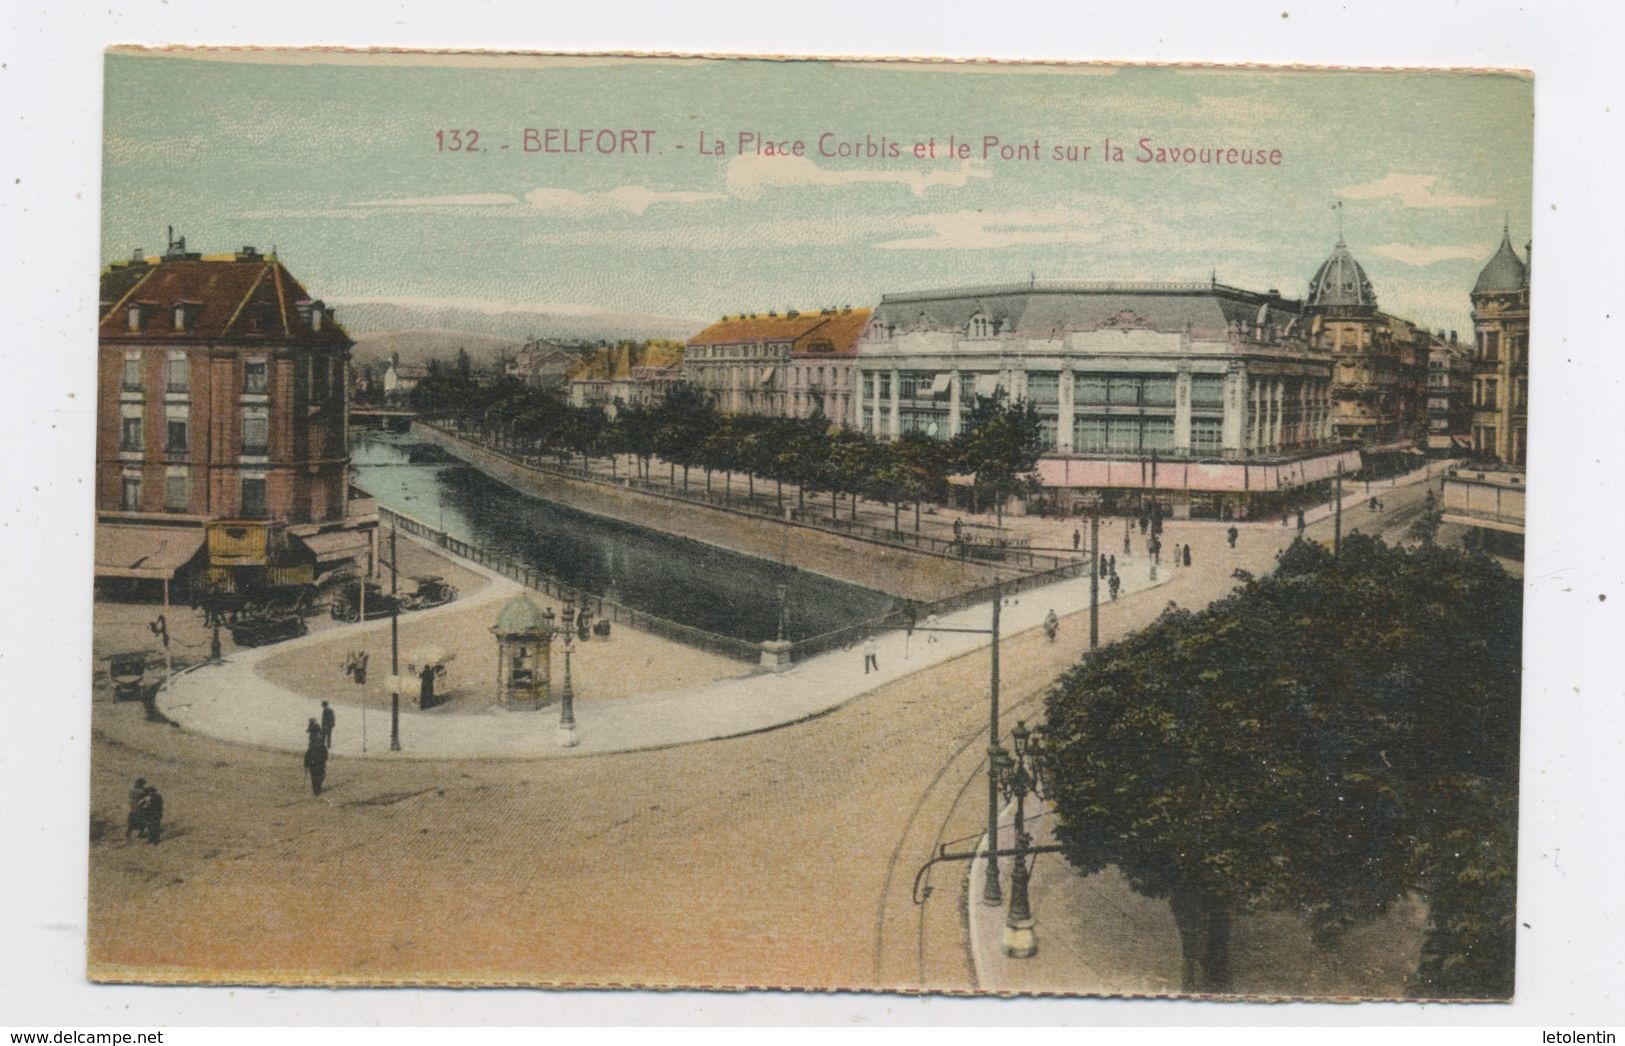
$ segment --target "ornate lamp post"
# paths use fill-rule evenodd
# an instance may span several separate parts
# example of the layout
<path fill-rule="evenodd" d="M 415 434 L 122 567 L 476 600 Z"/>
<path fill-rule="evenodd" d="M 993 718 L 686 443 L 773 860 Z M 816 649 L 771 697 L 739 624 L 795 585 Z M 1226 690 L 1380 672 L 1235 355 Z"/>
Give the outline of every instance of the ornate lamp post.
<path fill-rule="evenodd" d="M 574 626 L 577 615 L 573 593 L 566 593 L 565 604 L 561 615 L 564 661 L 564 677 L 561 692 L 561 703 L 557 742 L 559 747 L 575 747 L 579 742 L 573 708 L 573 691 L 571 670 L 574 636 Z"/>
<path fill-rule="evenodd" d="M 1024 801 L 1028 794 L 1043 798 L 1043 786 L 1040 774 L 1042 741 L 1020 721 L 1012 733 L 1013 758 L 1000 747 L 995 749 L 1000 786 L 1005 798 L 1015 802 L 1015 819 L 1016 853 L 1013 859 L 1010 881 L 1010 899 L 1003 939 L 1003 949 L 1006 955 L 1015 958 L 1027 958 L 1036 954 L 1038 946 L 1029 899 L 1029 889 L 1032 840 L 1025 828 Z"/>

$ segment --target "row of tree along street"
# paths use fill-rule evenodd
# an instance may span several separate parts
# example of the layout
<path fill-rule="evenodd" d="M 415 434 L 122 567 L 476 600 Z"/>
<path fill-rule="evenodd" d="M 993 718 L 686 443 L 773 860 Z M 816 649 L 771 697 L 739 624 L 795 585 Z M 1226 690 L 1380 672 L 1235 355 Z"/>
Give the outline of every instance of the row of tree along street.
<path fill-rule="evenodd" d="M 1344 538 L 1339 557 L 1303 540 L 1288 548 L 1275 571 L 1198 612 L 1170 608 L 1154 625 L 1091 656 L 1061 678 L 1048 699 L 1044 770 L 1065 858 L 1085 875 L 1113 865 L 1143 895 L 1168 899 L 1180 932 L 1187 991 L 1223 992 L 1232 985 L 1229 948 L 1231 916 L 1266 909 L 1302 913 L 1323 943 L 1414 893 L 1427 903 L 1429 918 L 1411 993 L 1423 997 L 1509 998 L 1513 985 L 1521 623 L 1521 585 L 1487 557 L 1438 547 L 1423 520 L 1420 547 L 1404 550 L 1358 534 Z"/>
<path fill-rule="evenodd" d="M 945 503 L 951 474 L 974 475 L 972 508 L 983 506 L 1000 515 L 1011 497 L 1032 493 L 1040 445 L 1039 419 L 1032 407 L 978 396 L 960 436 L 946 442 L 916 432 L 887 443 L 833 424 L 820 413 L 806 419 L 722 414 L 705 389 L 678 382 L 658 405 L 618 405 L 613 415 L 596 407 L 572 407 L 557 394 L 508 381 L 481 383 L 451 367 L 431 366 L 431 374 L 411 392 L 412 407 L 421 413 L 445 416 L 486 443 L 524 456 L 556 456 L 561 464 L 608 458 L 613 472 L 618 455 L 632 456 L 644 480 L 656 456 L 669 465 L 672 483 L 688 490 L 690 469 L 703 471 L 708 491 L 714 474 L 747 476 L 752 499 L 757 480 L 773 484 L 782 509 L 784 483 L 795 485 L 801 508 L 808 494 L 829 496 L 831 518 L 838 517 L 843 496 L 854 519 L 859 497 L 892 506 L 894 530 L 900 530 L 902 509 L 912 507 L 917 532 L 921 502 Z"/>

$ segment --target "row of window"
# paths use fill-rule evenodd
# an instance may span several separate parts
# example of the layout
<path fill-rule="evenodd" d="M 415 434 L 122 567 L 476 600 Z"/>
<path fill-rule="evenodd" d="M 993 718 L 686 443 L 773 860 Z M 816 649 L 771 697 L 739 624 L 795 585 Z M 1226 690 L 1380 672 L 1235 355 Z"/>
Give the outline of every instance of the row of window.
<path fill-rule="evenodd" d="M 269 418 L 263 411 L 245 411 L 241 416 L 242 443 L 241 454 L 245 456 L 265 456 L 268 452 Z M 164 453 L 176 457 L 190 454 L 190 436 L 189 413 L 183 408 L 171 408 L 165 419 Z M 145 414 L 140 406 L 125 406 L 121 414 L 119 451 L 125 453 L 142 453 L 145 448 Z"/>
<path fill-rule="evenodd" d="M 1501 357 L 1502 343 L 1501 332 L 1496 330 L 1478 331 L 1475 355 L 1477 359 L 1489 362 L 1499 361 Z M 1515 364 L 1526 362 L 1527 357 L 1528 333 L 1518 332 L 1509 335 L 1506 340 L 1511 362 Z"/>
<path fill-rule="evenodd" d="M 172 467 L 166 471 L 164 490 L 164 506 L 165 511 L 184 512 L 190 510 L 191 496 L 191 475 L 185 467 Z M 265 518 L 268 512 L 266 479 L 262 476 L 243 476 L 240 481 L 240 517 L 252 519 Z M 121 476 L 120 504 L 123 511 L 137 512 L 145 510 L 143 478 L 139 472 L 127 471 Z"/>
<path fill-rule="evenodd" d="M 1175 403 L 1177 380 L 1173 374 L 1117 374 L 1083 373 L 1073 375 L 1073 402 L 1080 405 L 1172 407 Z M 948 375 L 924 371 L 900 371 L 897 375 L 899 400 L 946 398 L 950 391 Z M 1224 401 L 1224 375 L 1192 375 L 1190 379 L 1190 403 L 1194 409 L 1222 409 Z M 1039 406 L 1059 404 L 1061 374 L 1057 372 L 1027 372 L 1025 400 Z M 993 376 L 961 373 L 960 402 L 969 403 L 979 394 L 988 396 L 994 392 Z M 880 371 L 866 374 L 865 391 L 867 396 L 885 400 L 891 397 L 891 373 Z"/>
<path fill-rule="evenodd" d="M 305 385 L 308 397 L 312 402 L 325 401 L 333 390 L 342 386 L 342 361 L 336 357 L 300 357 L 298 379 Z M 167 393 L 188 393 L 190 389 L 190 360 L 184 352 L 172 352 L 165 362 L 164 386 Z M 243 395 L 266 395 L 268 391 L 268 363 L 262 359 L 249 359 L 243 363 Z M 121 385 L 124 391 L 135 392 L 146 391 L 143 361 L 139 352 L 127 352 L 124 359 Z"/>
<path fill-rule="evenodd" d="M 1483 409 L 1499 409 L 1500 380 L 1496 379 L 1478 379 L 1474 383 L 1473 406 Z M 1510 401 L 1506 404 L 1511 410 L 1527 409 L 1527 379 L 1519 378 L 1509 382 Z"/>

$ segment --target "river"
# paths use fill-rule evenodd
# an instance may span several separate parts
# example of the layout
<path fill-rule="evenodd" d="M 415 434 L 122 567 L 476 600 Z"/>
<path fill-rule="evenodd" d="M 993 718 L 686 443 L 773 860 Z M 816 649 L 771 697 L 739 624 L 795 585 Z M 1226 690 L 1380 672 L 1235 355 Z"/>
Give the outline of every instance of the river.
<path fill-rule="evenodd" d="M 786 637 L 798 641 L 881 615 L 893 607 L 891 596 L 746 555 L 581 512 L 517 492 L 410 436 L 374 431 L 356 431 L 351 446 L 355 482 L 384 505 L 470 543 L 504 555 L 579 588 L 632 608 L 720 635 L 755 642 L 776 637 L 780 608 L 777 585 L 787 585 Z"/>

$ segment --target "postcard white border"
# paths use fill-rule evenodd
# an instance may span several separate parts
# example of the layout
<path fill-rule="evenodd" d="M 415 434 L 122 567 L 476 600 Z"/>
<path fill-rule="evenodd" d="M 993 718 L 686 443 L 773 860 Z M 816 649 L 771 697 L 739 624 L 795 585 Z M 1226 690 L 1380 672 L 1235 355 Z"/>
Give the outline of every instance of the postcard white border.
<path fill-rule="evenodd" d="M 1621 586 L 1619 400 L 1623 395 L 1620 173 L 1625 170 L 1620 19 L 1602 6 L 1374 0 L 1312 8 L 1287 0 L 1236 3 L 950 2 L 761 5 L 735 0 L 698 9 L 610 0 L 556 5 L 284 2 L 256 8 L 180 0 L 110 11 L 89 1 L 13 8 L 5 45 L 3 147 L 10 330 L 3 349 L 10 381 L 0 382 L 7 573 L 28 597 L 6 601 L 0 656 L 11 728 L 0 767 L 7 799 L 0 1019 L 48 1025 L 664 1023 L 1545 1025 L 1569 1027 L 1622 1019 L 1618 991 L 1625 926 L 1618 882 L 1625 858 L 1617 814 L 1604 807 L 1624 796 Z M 99 267 L 101 48 L 121 42 L 808 53 L 1532 68 L 1537 78 L 1535 363 L 1524 741 L 1520 920 L 1518 998 L 1512 1006 L 1258 1006 L 1098 1000 L 979 1000 L 862 995 L 243 990 L 97 987 L 83 981 L 89 716 L 82 697 L 87 674 L 93 387 L 91 273 Z"/>

